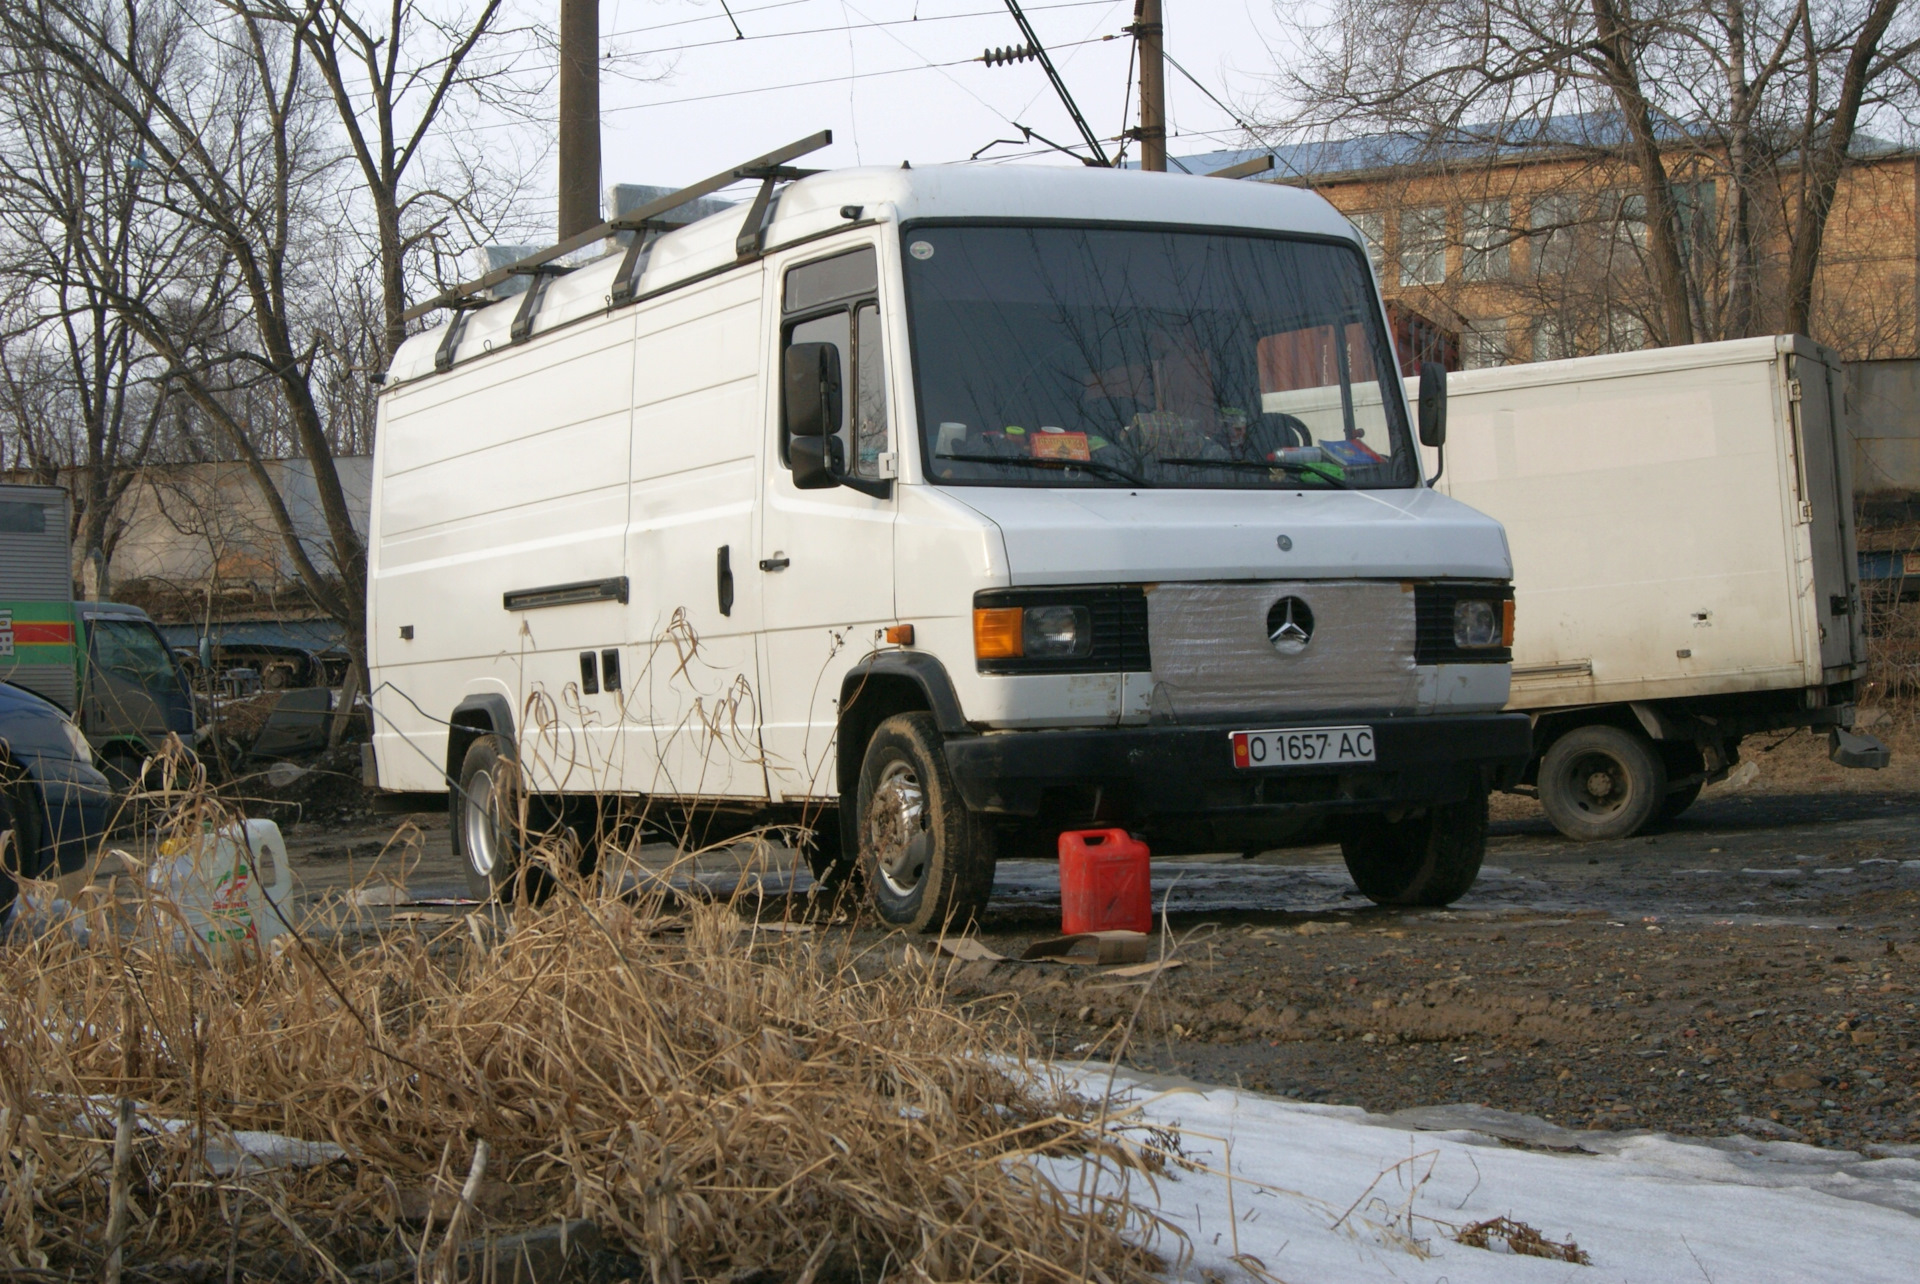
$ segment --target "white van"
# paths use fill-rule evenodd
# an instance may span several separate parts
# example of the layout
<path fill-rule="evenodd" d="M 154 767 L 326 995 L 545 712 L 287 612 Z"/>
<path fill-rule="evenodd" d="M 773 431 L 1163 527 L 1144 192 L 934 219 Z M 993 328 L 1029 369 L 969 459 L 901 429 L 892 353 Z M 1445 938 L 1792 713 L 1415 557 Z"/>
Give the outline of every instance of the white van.
<path fill-rule="evenodd" d="M 859 875 L 884 919 L 924 930 L 964 920 L 987 902 L 997 853 L 1051 848 L 1059 830 L 1112 823 L 1145 834 L 1159 853 L 1262 849 L 1331 819 L 1361 890 L 1381 903 L 1446 904 L 1472 885 L 1484 846 L 1486 790 L 1510 783 L 1531 752 L 1527 717 L 1508 713 L 1511 564 L 1500 525 L 1426 485 L 1378 294 L 1357 232 L 1320 197 L 1284 186 L 1062 167 L 905 167 L 818 172 L 741 212 L 725 211 L 457 315 L 399 350 L 382 395 L 374 471 L 368 608 L 378 784 L 393 791 L 450 791 L 454 838 L 478 894 L 511 886 L 517 849 L 507 817 L 523 796 L 577 822 L 585 799 L 699 819 L 703 836 L 769 823 L 809 830 L 810 862 L 823 880 Z M 1422 407 L 1425 437 L 1444 433 L 1444 378 L 1434 366 Z"/>

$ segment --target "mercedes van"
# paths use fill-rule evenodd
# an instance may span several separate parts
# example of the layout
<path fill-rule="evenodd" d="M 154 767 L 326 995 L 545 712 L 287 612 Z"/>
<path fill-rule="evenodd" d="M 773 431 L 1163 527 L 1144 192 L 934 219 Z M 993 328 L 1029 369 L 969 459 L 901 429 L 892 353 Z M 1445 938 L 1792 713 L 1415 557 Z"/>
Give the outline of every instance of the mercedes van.
<path fill-rule="evenodd" d="M 1444 374 L 1432 366 L 1410 406 L 1361 237 L 1318 195 L 1276 185 L 1121 171 L 972 165 L 807 172 L 784 168 L 786 153 L 684 190 L 698 196 L 740 175 L 764 180 L 753 202 L 663 232 L 651 206 L 603 229 L 608 252 L 572 268 L 549 255 L 521 264 L 521 293 L 455 292 L 448 321 L 401 347 L 379 396 L 368 609 L 378 785 L 449 794 L 454 843 L 480 896 L 513 886 L 529 813 L 577 817 L 590 800 L 734 825 L 791 825 L 821 881 L 857 879 L 885 921 L 925 931 L 965 921 L 987 903 L 998 854 L 1050 850 L 1060 830 L 1116 824 L 1146 835 L 1157 853 L 1261 851 L 1313 829 L 1338 837 L 1358 888 L 1379 903 L 1444 905 L 1468 890 L 1482 860 L 1488 789 L 1510 783 L 1531 752 L 1527 718 L 1508 713 L 1512 566 L 1500 525 L 1431 488 L 1415 442 L 1444 438 Z"/>

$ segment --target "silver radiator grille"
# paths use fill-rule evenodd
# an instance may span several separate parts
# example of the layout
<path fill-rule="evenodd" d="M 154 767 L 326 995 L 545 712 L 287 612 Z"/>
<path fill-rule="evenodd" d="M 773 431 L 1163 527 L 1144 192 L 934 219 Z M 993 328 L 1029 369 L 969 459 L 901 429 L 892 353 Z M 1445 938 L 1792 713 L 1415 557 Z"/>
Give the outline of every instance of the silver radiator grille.
<path fill-rule="evenodd" d="M 1419 685 L 1415 668 L 1416 611 L 1412 586 L 1387 581 L 1321 581 L 1159 584 L 1148 588 L 1149 636 L 1154 678 L 1153 716 L 1178 720 L 1217 715 L 1285 714 L 1358 710 L 1413 710 Z M 1270 637 L 1269 621 L 1286 624 L 1285 608 L 1276 606 L 1289 597 L 1296 602 L 1294 626 L 1277 645 Z"/>

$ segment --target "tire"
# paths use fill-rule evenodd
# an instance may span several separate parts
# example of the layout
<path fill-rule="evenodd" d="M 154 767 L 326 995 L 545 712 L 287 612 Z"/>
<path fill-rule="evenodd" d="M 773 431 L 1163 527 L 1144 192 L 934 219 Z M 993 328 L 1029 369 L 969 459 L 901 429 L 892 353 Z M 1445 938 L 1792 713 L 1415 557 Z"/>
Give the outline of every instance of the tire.
<path fill-rule="evenodd" d="M 1578 841 L 1597 841 L 1624 838 L 1639 831 L 1656 816 L 1666 794 L 1667 771 L 1653 744 L 1637 733 L 1607 725 L 1592 725 L 1577 728 L 1556 740 L 1545 755 L 1538 773 L 1538 796 L 1550 820 L 1563 835 Z"/>
<path fill-rule="evenodd" d="M 1670 822 L 1677 819 L 1697 801 L 1704 785 L 1700 782 L 1696 782 L 1666 794 L 1660 806 L 1659 819 L 1663 822 Z"/>
<path fill-rule="evenodd" d="M 524 812 L 520 777 L 511 744 L 496 734 L 479 736 L 466 751 L 459 776 L 459 789 L 450 797 L 451 827 L 456 854 L 460 854 L 470 897 L 480 902 L 510 902 L 521 885 Z"/>
<path fill-rule="evenodd" d="M 857 861 L 847 853 L 850 845 L 845 841 L 843 829 L 844 813 L 837 807 L 824 810 L 814 817 L 811 831 L 802 833 L 798 840 L 803 849 L 814 883 L 823 894 L 836 895 L 857 881 Z"/>
<path fill-rule="evenodd" d="M 0 910 L 0 920 L 10 910 L 17 894 L 17 876 L 26 871 L 32 877 L 40 872 L 40 840 L 34 795 L 26 781 L 12 778 L 6 768 L 0 768 Z"/>
<path fill-rule="evenodd" d="M 1362 894 L 1383 906 L 1436 907 L 1448 905 L 1466 893 L 1476 881 L 1484 856 L 1488 821 L 1488 802 L 1484 786 L 1476 786 L 1466 801 L 1429 807 L 1424 815 L 1392 822 L 1380 816 L 1361 816 L 1348 822 L 1340 842 L 1348 870 Z"/>
<path fill-rule="evenodd" d="M 1668 780 L 1702 774 L 1706 768 L 1705 759 L 1698 746 L 1684 743 L 1666 742 L 1659 747 Z M 1674 789 L 1670 783 L 1659 808 L 1659 819 L 1663 822 L 1674 821 L 1698 799 L 1704 786 L 1704 780 L 1697 780 Z"/>
<path fill-rule="evenodd" d="M 984 909 L 991 893 L 996 859 L 990 829 L 966 807 L 953 780 L 932 714 L 910 713 L 890 717 L 875 730 L 865 750 L 855 798 L 858 842 L 858 868 L 877 914 L 888 923 L 921 933 L 964 928 Z"/>
<path fill-rule="evenodd" d="M 143 790 L 145 786 L 143 776 L 144 755 L 124 745 L 113 745 L 99 755 L 100 769 L 107 777 L 112 788 L 116 794 L 124 795 Z"/>

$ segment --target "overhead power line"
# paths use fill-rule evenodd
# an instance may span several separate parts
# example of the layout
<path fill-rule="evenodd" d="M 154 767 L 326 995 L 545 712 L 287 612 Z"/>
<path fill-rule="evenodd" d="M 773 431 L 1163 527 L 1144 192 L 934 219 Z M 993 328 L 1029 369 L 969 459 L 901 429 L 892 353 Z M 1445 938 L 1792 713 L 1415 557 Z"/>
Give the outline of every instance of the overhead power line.
<path fill-rule="evenodd" d="M 1089 126 L 1017 0 L 1005 0 L 1005 4 L 1014 18 L 1026 40 L 1026 47 L 1032 50 L 1090 150 L 1094 159 L 1088 163 L 1110 168 L 1110 162 L 1100 142 Z"/>
<path fill-rule="evenodd" d="M 814 35 L 842 34 L 848 31 L 899 26 L 923 26 L 939 22 L 998 17 L 1004 10 L 991 9 L 901 19 L 877 20 L 801 29 L 765 32 L 698 41 L 645 52 L 652 54 L 665 54 L 736 43 Z M 603 39 L 642 34 L 691 24 L 720 21 L 719 14 L 624 29 L 603 34 Z M 1058 3 L 1030 6 L 1031 13 L 1111 5 L 1114 0 L 1062 0 Z M 811 2 L 811 0 L 782 0 L 781 3 L 762 6 L 758 9 L 741 9 L 739 13 L 746 14 Z"/>
<path fill-rule="evenodd" d="M 674 105 L 730 98 L 741 96 L 895 75 L 928 70 L 938 70 L 982 62 L 982 55 L 941 62 L 929 62 L 919 65 L 832 76 L 800 81 L 630 104 L 604 108 L 603 115 Z M 1056 46 L 1064 48 L 1109 41 L 1117 37 L 1103 36 Z"/>
<path fill-rule="evenodd" d="M 1230 118 L 1248 137 L 1259 139 L 1259 132 L 1219 98 L 1204 84 L 1162 49 L 1162 57 Z M 1292 170 L 1296 176 L 1305 179 L 1306 175 L 1289 161 L 1280 156 L 1277 149 L 1267 144 L 1268 150 L 1274 160 Z"/>

